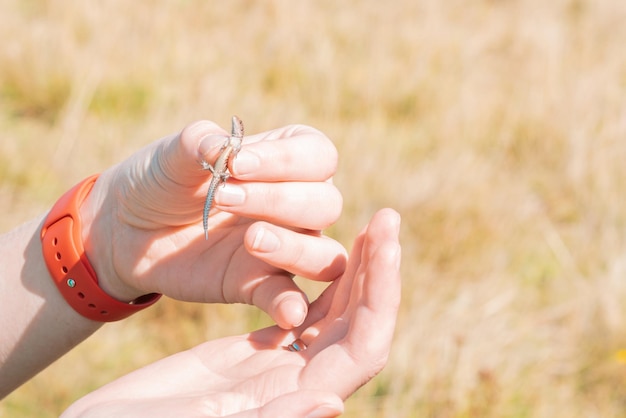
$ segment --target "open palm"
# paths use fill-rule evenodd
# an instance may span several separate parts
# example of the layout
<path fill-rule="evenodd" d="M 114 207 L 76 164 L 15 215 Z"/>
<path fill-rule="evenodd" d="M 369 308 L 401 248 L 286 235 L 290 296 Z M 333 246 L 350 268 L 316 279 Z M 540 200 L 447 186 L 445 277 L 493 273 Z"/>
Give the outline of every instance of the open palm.
<path fill-rule="evenodd" d="M 66 411 L 65 417 L 134 416 L 210 416 L 257 417 L 302 416 L 326 403 L 336 405 L 336 396 L 345 399 L 384 368 L 390 348 L 400 297 L 400 279 L 399 275 L 400 247 L 397 239 L 399 218 L 392 210 L 382 210 L 374 216 L 368 227 L 356 240 L 345 274 L 330 285 L 312 305 L 305 324 L 294 330 L 285 330 L 275 326 L 244 335 L 225 338 L 205 343 L 192 349 L 167 358 L 117 380 L 80 400 Z M 301 338 L 308 346 L 304 351 L 292 352 L 284 348 L 296 338 Z M 328 416 L 335 416 L 340 412 L 336 409 L 328 411 Z"/>

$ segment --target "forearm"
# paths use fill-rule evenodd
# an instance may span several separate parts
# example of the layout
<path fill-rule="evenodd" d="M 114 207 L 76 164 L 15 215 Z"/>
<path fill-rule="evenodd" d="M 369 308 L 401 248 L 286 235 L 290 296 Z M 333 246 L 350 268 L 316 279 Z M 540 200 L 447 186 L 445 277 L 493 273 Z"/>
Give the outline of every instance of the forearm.
<path fill-rule="evenodd" d="M 61 295 L 51 279 L 43 258 L 39 233 L 42 221 L 41 216 L 0 237 L 0 398 L 2 398 L 64 354 L 99 328 L 101 323 L 89 320 L 76 313 L 67 303 Z"/>

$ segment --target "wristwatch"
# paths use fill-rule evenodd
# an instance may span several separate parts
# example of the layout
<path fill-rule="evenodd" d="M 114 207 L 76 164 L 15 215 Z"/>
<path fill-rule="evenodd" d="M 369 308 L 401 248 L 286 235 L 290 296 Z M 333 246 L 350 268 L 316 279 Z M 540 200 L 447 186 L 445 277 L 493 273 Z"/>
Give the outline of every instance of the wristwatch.
<path fill-rule="evenodd" d="M 43 256 L 53 281 L 69 305 L 82 316 L 95 321 L 104 322 L 110 322 L 123 319 L 155 303 L 161 295 L 156 293 L 144 295 L 128 303 L 120 301 L 110 296 L 99 287 L 97 276 L 85 253 L 81 233 L 81 219 L 79 213 L 80 206 L 90 192 L 99 175 L 92 175 L 79 183 L 69 190 L 57 201 L 48 214 L 41 229 L 41 237 Z"/>

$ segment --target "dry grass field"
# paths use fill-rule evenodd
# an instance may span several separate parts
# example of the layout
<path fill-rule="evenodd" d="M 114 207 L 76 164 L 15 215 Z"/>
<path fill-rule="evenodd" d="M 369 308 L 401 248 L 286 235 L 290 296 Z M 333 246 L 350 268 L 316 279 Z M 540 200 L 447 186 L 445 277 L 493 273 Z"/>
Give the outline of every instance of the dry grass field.
<path fill-rule="evenodd" d="M 3 209 L 0 230 L 5 231 L 45 210 L 65 190 L 86 175 L 105 169 L 152 140 L 176 131 L 192 121 L 206 117 L 227 127 L 231 113 L 240 115 L 251 133 L 291 123 L 313 124 L 332 138 L 340 152 L 340 168 L 335 180 L 345 197 L 344 216 L 327 232 L 347 246 L 376 209 L 390 205 L 403 215 L 403 303 L 392 356 L 386 369 L 348 401 L 345 417 L 427 417 L 432 418 L 525 417 L 626 417 L 626 2 L 619 0 L 452 0 L 344 1 L 142 1 L 0 0 L 0 204 Z M 204 341 L 270 324 L 257 310 L 242 306 L 203 306 L 167 301 L 124 322 L 111 324 L 0 403 L 0 417 L 53 417 L 83 394 L 139 366 Z"/>

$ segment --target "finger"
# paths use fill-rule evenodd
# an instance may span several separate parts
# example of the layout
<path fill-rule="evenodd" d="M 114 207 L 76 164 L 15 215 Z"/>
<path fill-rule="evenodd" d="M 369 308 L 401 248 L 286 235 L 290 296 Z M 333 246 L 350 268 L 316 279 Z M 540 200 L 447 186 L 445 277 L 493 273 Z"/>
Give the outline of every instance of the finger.
<path fill-rule="evenodd" d="M 217 153 L 227 137 L 227 133 L 215 123 L 208 121 L 198 121 L 187 126 L 176 136 L 175 140 L 164 143 L 165 151 L 157 155 L 158 163 L 166 179 L 170 179 L 180 185 L 190 185 L 197 186 L 199 179 L 210 177 L 210 172 L 202 169 L 201 160 L 209 162 L 214 160 Z"/>
<path fill-rule="evenodd" d="M 368 229 L 364 247 L 365 257 L 369 258 L 370 267 L 364 281 L 362 304 L 370 310 L 376 312 L 388 309 L 395 314 L 398 308 L 400 301 L 401 282 L 399 272 L 401 257 L 401 249 L 399 241 L 400 215 L 390 209 L 383 209 L 376 214 Z M 384 271 L 388 267 L 388 276 L 385 280 Z"/>
<path fill-rule="evenodd" d="M 397 236 L 400 217 L 392 210 L 378 211 L 372 220 L 365 236 L 361 264 L 354 278 L 352 291 L 358 294 L 357 300 L 351 300 L 347 309 L 342 316 L 332 318 L 320 332 L 315 341 L 311 342 L 305 353 L 312 358 L 303 374 L 302 380 L 305 387 L 327 387 L 345 398 L 379 372 L 386 363 L 392 339 L 400 297 L 400 277 L 399 273 L 400 249 Z M 332 304 L 337 301 L 338 289 Z M 338 299 L 344 304 L 346 299 Z M 375 249 L 369 250 L 372 245 Z"/>
<path fill-rule="evenodd" d="M 306 327 L 302 332 L 300 338 L 309 346 L 317 337 L 322 329 L 328 329 L 329 325 L 338 318 L 342 316 L 348 307 L 352 292 L 354 280 L 361 263 L 361 256 L 363 250 L 367 226 L 356 238 L 349 258 L 347 268 L 341 278 L 337 280 L 330 286 L 311 304 L 307 318 Z M 317 342 L 323 347 L 336 341 L 332 333 L 328 332 L 328 336 L 326 340 Z"/>
<path fill-rule="evenodd" d="M 311 127 L 299 125 L 293 125 L 256 135 L 248 136 L 244 139 L 244 146 L 231 165 L 233 176 L 241 180 L 266 181 L 324 181 L 330 179 L 336 171 L 338 158 L 335 146 L 325 135 Z"/>
<path fill-rule="evenodd" d="M 282 276 L 279 275 L 266 278 L 252 291 L 252 297 L 251 304 L 256 306 L 265 311 L 276 323 L 280 327 L 284 329 L 289 329 L 294 328 L 302 324 L 306 317 L 308 310 L 308 300 L 306 296 L 297 286 L 292 280 L 290 276 Z"/>
<path fill-rule="evenodd" d="M 342 344 L 344 351 L 349 355 L 357 369 L 354 382 L 358 387 L 345 386 L 346 394 L 350 394 L 382 369 L 386 363 L 390 349 L 400 302 L 401 284 L 399 269 L 401 253 L 398 237 L 400 219 L 397 213 L 388 209 L 376 213 L 368 228 L 364 244 L 364 255 L 361 269 L 357 274 L 358 280 L 362 286 L 362 294 L 358 301 L 350 309 L 349 330 Z M 349 368 L 350 362 L 346 362 Z"/>
<path fill-rule="evenodd" d="M 332 418 L 340 415 L 344 411 L 343 401 L 335 394 L 331 392 L 308 390 L 300 390 L 282 395 L 272 400 L 261 407 L 227 416 L 231 418 L 256 418 L 299 417 Z"/>
<path fill-rule="evenodd" d="M 375 254 L 382 246 L 391 245 L 399 246 L 398 239 L 400 218 L 396 212 L 390 209 L 383 209 L 374 215 L 371 221 L 357 239 L 350 257 L 350 264 L 345 276 L 353 280 L 343 280 L 341 287 L 333 302 L 335 315 L 351 315 L 357 306 L 365 301 L 370 301 L 368 297 L 373 297 L 374 301 L 387 300 L 385 295 L 380 294 L 369 295 L 364 293 L 364 286 L 368 283 L 367 274 L 372 274 L 371 262 L 376 259 Z"/>
<path fill-rule="evenodd" d="M 276 323 L 280 327 L 284 329 L 291 329 L 302 324 L 308 311 L 308 298 L 298 287 L 292 279 L 292 275 L 282 270 L 278 269 L 248 255 L 249 259 L 239 258 L 245 262 L 231 264 L 226 274 L 228 277 L 222 290 L 223 299 L 229 303 L 244 303 L 256 306 L 268 314 Z"/>
<path fill-rule="evenodd" d="M 393 336 L 396 317 L 400 301 L 400 277 L 396 267 L 399 263 L 400 255 L 399 245 L 390 242 L 379 246 L 370 261 L 369 270 L 364 280 L 362 297 L 352 313 L 350 331 L 346 338 L 346 349 L 358 360 L 368 358 L 375 360 L 368 363 L 372 365 L 378 364 L 379 368 L 370 371 L 377 373 L 381 370 L 386 361 Z M 376 330 L 374 334 L 371 330 Z"/>
<path fill-rule="evenodd" d="M 327 182 L 281 182 L 277 183 L 251 182 L 245 183 L 234 181 L 230 181 L 219 187 L 215 199 L 216 208 L 242 216 L 249 217 L 287 226 L 310 229 L 323 229 L 333 224 L 340 215 L 343 203 L 342 195 L 335 186 Z"/>
<path fill-rule="evenodd" d="M 165 225 L 178 226 L 187 224 L 197 219 L 200 215 L 198 207 L 206 195 L 206 183 L 210 174 L 201 167 L 198 146 L 204 136 L 224 135 L 224 131 L 212 122 L 201 121 L 189 125 L 178 134 L 169 136 L 156 141 L 135 153 L 122 163 L 111 168 L 103 173 L 96 184 L 93 195 L 109 196 L 115 203 L 108 203 L 120 207 L 118 214 L 126 223 L 146 230 Z M 107 184 L 115 190 L 115 194 L 107 193 Z"/>
<path fill-rule="evenodd" d="M 264 222 L 258 222 L 249 227 L 244 238 L 244 243 L 249 253 L 261 260 L 280 269 L 285 270 L 293 274 L 319 281 L 330 281 L 336 279 L 344 272 L 347 258 L 345 249 L 336 241 L 326 236 L 312 235 L 301 233 Z"/>
<path fill-rule="evenodd" d="M 304 353 L 310 360 L 302 377 L 303 387 L 318 388 L 328 388 L 339 394 L 345 399 L 380 372 L 386 364 L 390 350 L 398 307 L 391 299 L 389 308 L 375 311 L 365 308 L 362 304 L 356 308 L 353 318 L 336 317 L 319 328 L 319 335 L 314 335 L 311 329 L 312 342 L 307 343 L 305 333 L 300 337 L 308 347 Z M 373 264 L 380 262 L 381 266 L 371 265 L 374 270 L 385 270 L 396 263 L 398 251 L 396 246 L 382 246 Z M 378 291 L 381 300 L 387 296 L 381 293 L 384 287 L 373 286 Z"/>
<path fill-rule="evenodd" d="M 220 135 L 210 134 L 203 137 L 200 141 L 198 148 L 198 153 L 200 160 L 200 162 L 203 166 L 207 163 L 211 164 L 215 164 L 215 160 L 218 158 L 220 153 L 224 148 L 224 144 L 228 141 L 228 137 L 225 135 Z"/>

